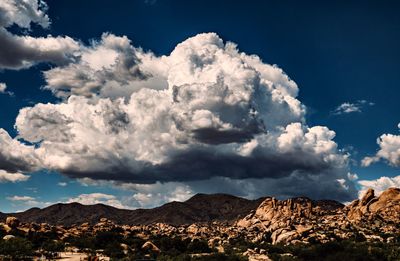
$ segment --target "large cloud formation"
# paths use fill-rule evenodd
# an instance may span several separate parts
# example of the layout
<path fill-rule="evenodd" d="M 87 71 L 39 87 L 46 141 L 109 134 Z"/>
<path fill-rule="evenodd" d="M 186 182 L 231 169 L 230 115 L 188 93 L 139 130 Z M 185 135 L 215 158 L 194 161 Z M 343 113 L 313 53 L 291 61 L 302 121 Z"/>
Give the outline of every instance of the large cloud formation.
<path fill-rule="evenodd" d="M 33 22 L 46 29 L 51 23 L 46 13 L 47 5 L 41 1 L 4 0 L 0 4 L 0 44 L 4 47 L 0 51 L 0 68 L 11 69 L 26 68 L 40 62 L 51 62 L 58 66 L 44 72 L 45 88 L 62 100 L 56 104 L 39 104 L 21 110 L 16 120 L 17 137 L 13 138 L 0 128 L 0 168 L 7 180 L 21 180 L 29 178 L 23 174 L 42 169 L 54 170 L 75 178 L 91 180 L 107 180 L 120 186 L 137 190 L 133 197 L 144 206 L 148 200 L 184 199 L 196 192 L 224 192 L 250 197 L 271 194 L 282 196 L 304 195 L 349 200 L 356 194 L 353 183 L 348 177 L 348 155 L 338 150 L 337 145 L 333 140 L 335 133 L 324 126 L 308 127 L 305 121 L 306 107 L 297 99 L 298 87 L 280 68 L 262 62 L 259 57 L 239 52 L 235 43 L 225 42 L 214 33 L 200 34 L 177 45 L 171 54 L 159 57 L 133 46 L 128 38 L 106 33 L 97 41 L 85 46 L 68 37 L 35 37 L 14 35 L 7 29 L 14 25 L 28 30 Z"/>
<path fill-rule="evenodd" d="M 237 187 L 240 180 L 254 187 L 254 194 L 268 194 L 270 189 L 275 194 L 285 196 L 302 195 L 350 200 L 357 194 L 353 184 L 348 178 L 348 155 L 340 151 L 333 139 L 336 133 L 323 126 L 308 127 L 305 121 L 306 107 L 297 99 L 298 87 L 280 68 L 262 62 L 258 56 L 241 53 L 235 44 L 223 41 L 216 33 L 198 34 L 177 45 L 170 55 L 158 57 L 133 46 L 127 37 L 104 34 L 100 40 L 80 49 L 80 55 L 76 60 L 45 72 L 46 88 L 64 100 L 57 104 L 38 104 L 20 111 L 15 124 L 19 134 L 17 138 L 32 146 L 20 143 L 15 147 L 31 151 L 20 155 L 21 160 L 15 164 L 11 161 L 2 164 L 12 171 L 25 170 L 19 162 L 27 162 L 26 170 L 32 168 L 43 168 L 58 171 L 73 178 L 85 178 L 144 184 L 152 184 L 158 182 L 179 182 L 192 186 L 213 181 L 224 183 L 227 189 Z M 11 139 L 3 135 L 3 140 Z"/>
<path fill-rule="evenodd" d="M 0 69 L 18 69 L 27 68 L 39 62 L 51 62 L 57 64 L 64 64 L 74 59 L 75 55 L 79 55 L 74 53 L 79 51 L 79 43 L 75 41 L 71 38 L 62 36 L 54 37 L 50 35 L 46 37 L 33 37 L 25 35 L 16 35 L 6 30 L 11 26 L 15 25 L 23 29 L 30 29 L 32 22 L 44 28 L 50 27 L 50 20 L 46 14 L 47 6 L 43 1 L 33 0 L 1 0 L 0 5 Z"/>
<path fill-rule="evenodd" d="M 365 157 L 362 161 L 362 166 L 368 166 L 373 163 L 382 160 L 386 161 L 391 165 L 395 167 L 400 167 L 400 135 L 388 134 L 383 134 L 377 139 L 377 143 L 380 148 L 376 155 L 371 157 Z M 400 124 L 398 124 L 399 129 L 400 128 Z"/>

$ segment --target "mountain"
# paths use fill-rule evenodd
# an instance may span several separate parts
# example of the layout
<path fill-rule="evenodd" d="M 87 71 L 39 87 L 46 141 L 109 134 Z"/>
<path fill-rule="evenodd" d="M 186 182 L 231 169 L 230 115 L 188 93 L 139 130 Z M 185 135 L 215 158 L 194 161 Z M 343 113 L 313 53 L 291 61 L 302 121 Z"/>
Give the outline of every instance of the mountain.
<path fill-rule="evenodd" d="M 103 205 L 85 206 L 77 203 L 65 204 L 58 204 L 42 209 L 34 208 L 6 219 L 4 223 L 0 223 L 0 235 L 6 240 L 13 240 L 14 236 L 24 237 L 29 240 L 55 240 L 81 249 L 83 244 L 93 247 L 93 251 L 112 243 L 113 247 L 119 245 L 136 253 L 157 255 L 161 252 L 168 253 L 174 248 L 177 253 L 188 252 L 190 245 L 199 250 L 196 254 L 204 253 L 204 243 L 214 251 L 225 252 L 226 247 L 235 248 L 235 254 L 246 256 L 250 260 L 269 260 L 273 257 L 288 257 L 302 255 L 301 260 L 325 260 L 324 253 L 330 253 L 345 260 L 363 260 L 372 253 L 377 257 L 367 260 L 399 260 L 400 228 L 400 188 L 391 188 L 376 196 L 373 190 L 368 190 L 363 197 L 346 206 L 334 200 L 315 200 L 305 197 L 298 197 L 284 200 L 268 197 L 256 200 L 248 200 L 224 194 L 205 195 L 199 194 L 184 202 L 172 202 L 154 209 L 125 210 Z M 195 244 L 193 239 L 202 240 Z M 349 255 L 343 255 L 342 251 L 346 251 Z"/>
<path fill-rule="evenodd" d="M 56 204 L 43 209 L 33 208 L 24 212 L 12 214 L 13 218 L 7 218 L 6 224 L 0 224 L 0 230 L 12 233 L 12 229 L 24 232 L 35 231 L 47 232 L 54 228 L 59 230 L 59 234 L 64 236 L 77 235 L 88 232 L 93 233 L 118 227 L 127 233 L 140 231 L 143 235 L 164 234 L 168 236 L 181 235 L 190 238 L 194 236 L 201 236 L 207 239 L 227 237 L 237 238 L 244 235 L 246 239 L 252 242 L 265 242 L 289 244 L 320 242 L 325 243 L 337 240 L 353 239 L 386 242 L 394 242 L 400 233 L 400 188 L 391 188 L 376 196 L 372 189 L 368 190 L 363 197 L 346 206 L 334 200 L 313 200 L 306 197 L 298 197 L 284 200 L 268 197 L 255 200 L 249 200 L 225 194 L 215 194 L 211 195 L 201 194 L 196 195 L 184 202 L 172 202 L 156 208 L 150 209 L 125 210 L 99 204 L 95 205 L 82 205 L 77 203 L 63 204 Z M 59 226 L 51 227 L 51 225 L 64 225 L 68 228 Z"/>
<path fill-rule="evenodd" d="M 112 220 L 118 223 L 123 223 L 129 221 L 125 218 L 131 214 L 131 210 L 124 210 L 101 204 L 91 205 L 84 205 L 77 203 L 69 203 L 67 204 L 59 203 L 42 209 L 38 208 L 32 208 L 26 211 L 12 214 L 8 216 L 15 216 L 23 222 L 42 223 L 47 223 L 53 225 L 64 225 L 69 226 L 73 224 L 79 224 L 87 222 L 92 223 L 98 222 L 100 218 L 104 217 Z"/>
<path fill-rule="evenodd" d="M 54 225 L 64 225 L 69 226 L 73 224 L 79 224 L 87 222 L 94 224 L 98 222 L 100 218 L 106 218 L 118 224 L 127 224 L 132 225 L 158 223 L 165 223 L 175 225 L 190 224 L 200 222 L 223 221 L 233 221 L 246 215 L 252 210 L 257 208 L 264 199 L 250 200 L 225 194 L 214 194 L 210 195 L 202 194 L 198 194 L 184 202 L 172 202 L 156 208 L 131 210 L 119 209 L 109 206 L 101 204 L 91 205 L 83 205 L 78 203 L 56 204 L 42 209 L 34 208 L 19 213 L 7 214 L 7 216 L 15 216 L 23 222 L 46 223 Z M 5 218 L 0 214 L 1 219 Z"/>

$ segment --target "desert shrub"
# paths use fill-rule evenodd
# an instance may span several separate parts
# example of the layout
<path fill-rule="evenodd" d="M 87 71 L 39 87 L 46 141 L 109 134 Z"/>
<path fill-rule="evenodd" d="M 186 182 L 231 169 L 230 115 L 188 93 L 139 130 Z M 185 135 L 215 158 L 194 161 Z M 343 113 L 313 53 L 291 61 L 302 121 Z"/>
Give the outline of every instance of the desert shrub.
<path fill-rule="evenodd" d="M 390 261 L 395 261 L 400 260 L 400 247 L 392 247 L 388 252 L 387 260 Z"/>
<path fill-rule="evenodd" d="M 323 244 L 312 244 L 290 245 L 286 246 L 282 245 L 268 246 L 266 247 L 269 257 L 273 260 L 277 260 L 281 261 L 286 260 L 304 260 L 315 261 L 319 260 L 334 261 L 340 260 L 357 261 L 367 261 L 390 260 L 399 260 L 400 255 L 399 246 L 398 244 L 389 244 L 378 242 L 374 243 L 350 241 L 351 240 L 344 240 L 338 242 L 336 241 Z M 289 253 L 294 256 L 283 256 L 282 253 Z"/>
<path fill-rule="evenodd" d="M 159 247 L 161 251 L 166 253 L 170 255 L 174 255 L 177 256 L 182 253 L 185 253 L 187 250 L 191 240 L 189 239 L 182 240 L 180 237 L 170 237 L 164 236 L 162 237 L 154 240 L 153 242 Z"/>
<path fill-rule="evenodd" d="M 120 243 L 123 241 L 123 237 L 120 233 L 111 231 L 104 231 L 100 232 L 97 232 L 97 233 L 95 237 L 95 247 L 98 249 L 104 249 L 105 247 L 111 243 Z"/>
<path fill-rule="evenodd" d="M 95 238 L 91 236 L 83 235 L 79 237 L 72 237 L 67 240 L 72 246 L 76 247 L 80 250 L 82 251 L 86 251 L 95 252 L 96 248 L 95 243 Z"/>
<path fill-rule="evenodd" d="M 36 249 L 38 249 L 42 247 L 46 242 L 57 240 L 58 237 L 57 234 L 52 231 L 48 231 L 50 232 L 31 232 L 25 237 L 33 244 L 33 248 Z"/>
<path fill-rule="evenodd" d="M 162 254 L 156 259 L 159 261 L 190 261 L 192 260 L 189 255 L 185 254 L 181 254 L 176 256 L 171 256 L 166 254 Z"/>
<path fill-rule="evenodd" d="M 243 252 L 250 248 L 254 248 L 257 247 L 257 244 L 248 241 L 243 237 L 239 237 L 235 238 L 231 238 L 229 241 L 229 245 L 226 247 L 230 247 L 232 248 L 234 247 L 238 249 Z"/>
<path fill-rule="evenodd" d="M 30 260 L 34 254 L 33 247 L 31 242 L 23 238 L 16 237 L 8 240 L 1 240 L 0 243 L 0 255 L 5 257 L 1 260 L 7 260 L 8 258 L 11 260 Z"/>
<path fill-rule="evenodd" d="M 146 241 L 140 238 L 133 235 L 131 235 L 124 239 L 124 243 L 131 247 L 132 249 L 137 250 L 141 249 L 142 246 Z"/>
<path fill-rule="evenodd" d="M 195 239 L 191 242 L 190 242 L 187 248 L 187 251 L 190 253 L 210 253 L 211 251 L 211 250 L 208 245 L 207 241 L 198 239 Z"/>
<path fill-rule="evenodd" d="M 193 256 L 192 261 L 244 261 L 248 259 L 244 257 L 236 255 L 229 255 L 221 253 L 217 253 L 206 256 L 194 257 Z"/>
<path fill-rule="evenodd" d="M 42 246 L 42 250 L 44 251 L 44 255 L 49 259 L 56 257 L 58 252 L 62 252 L 65 248 L 64 242 L 52 240 L 47 240 L 49 241 L 44 242 Z"/>
<path fill-rule="evenodd" d="M 104 254 L 108 256 L 113 260 L 118 260 L 124 257 L 125 255 L 121 246 L 117 241 L 114 241 L 105 246 L 104 250 Z"/>

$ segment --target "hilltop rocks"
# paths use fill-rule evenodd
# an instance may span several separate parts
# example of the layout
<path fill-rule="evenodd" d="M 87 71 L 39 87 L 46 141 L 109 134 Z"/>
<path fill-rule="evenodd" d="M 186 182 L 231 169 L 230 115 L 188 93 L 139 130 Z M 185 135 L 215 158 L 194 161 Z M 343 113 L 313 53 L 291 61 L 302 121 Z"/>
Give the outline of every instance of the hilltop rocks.
<path fill-rule="evenodd" d="M 10 226 L 9 227 L 13 229 L 17 228 L 20 223 L 21 222 L 17 219 L 19 218 L 13 217 L 7 217 L 6 220 L 6 225 Z"/>
<path fill-rule="evenodd" d="M 364 195 L 361 200 L 355 200 L 348 206 L 344 209 L 346 210 L 348 219 L 355 223 L 369 223 L 373 221 L 381 222 L 388 223 L 386 222 L 396 223 L 400 223 L 400 189 L 396 188 L 390 188 L 385 191 L 378 197 L 375 197 L 373 189 L 369 189 Z"/>
<path fill-rule="evenodd" d="M 282 242 L 286 242 L 291 241 L 299 237 L 299 234 L 295 231 L 291 231 L 290 228 L 286 229 L 282 229 L 282 228 L 274 231 L 271 236 L 272 244 L 276 244 Z"/>
<path fill-rule="evenodd" d="M 322 226 L 326 229 L 329 227 L 319 223 L 322 217 L 332 221 L 337 221 L 344 222 L 344 216 L 338 215 L 343 207 L 340 203 L 333 201 L 315 201 L 302 197 L 285 200 L 278 200 L 274 198 L 268 198 L 264 200 L 256 210 L 237 222 L 237 226 L 242 227 L 249 231 L 254 231 L 254 233 L 249 233 L 249 237 L 254 241 L 264 240 L 264 237 L 260 237 L 260 233 L 255 232 L 260 231 L 271 234 L 270 239 L 273 244 L 293 242 L 307 241 L 307 237 L 313 230 Z M 323 236 L 315 234 L 314 235 L 322 241 L 326 240 Z"/>
<path fill-rule="evenodd" d="M 374 194 L 374 190 L 370 188 L 369 188 L 363 197 L 360 202 L 360 205 L 364 206 L 368 204 L 371 200 L 375 198 Z"/>
<path fill-rule="evenodd" d="M 274 198 L 268 198 L 263 201 L 257 209 L 238 221 L 236 225 L 243 228 L 246 232 L 247 237 L 254 242 L 268 239 L 274 244 L 280 243 L 315 242 L 313 241 L 326 242 L 336 240 L 338 237 L 344 239 L 359 236 L 366 238 L 368 240 L 376 240 L 383 241 L 382 237 L 376 235 L 376 231 L 380 231 L 380 233 L 398 233 L 400 221 L 400 189 L 396 188 L 390 188 L 377 197 L 372 189 L 367 190 L 363 197 L 359 200 L 354 201 L 346 207 L 340 203 L 330 200 L 324 200 L 314 201 L 307 198 L 296 198 L 285 200 L 278 200 Z"/>
<path fill-rule="evenodd" d="M 355 221 L 357 222 L 361 220 L 364 215 L 369 211 L 369 206 L 372 202 L 376 200 L 373 189 L 368 189 L 367 191 L 361 199 L 362 200 L 356 200 L 351 203 L 347 208 L 348 212 L 347 211 L 347 216 L 350 220 Z"/>

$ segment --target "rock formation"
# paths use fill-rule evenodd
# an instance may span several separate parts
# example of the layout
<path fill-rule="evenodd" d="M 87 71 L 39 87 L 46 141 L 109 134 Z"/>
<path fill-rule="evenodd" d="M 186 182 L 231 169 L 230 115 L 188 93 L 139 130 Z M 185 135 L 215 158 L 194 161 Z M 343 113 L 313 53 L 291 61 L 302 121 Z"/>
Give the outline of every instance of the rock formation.
<path fill-rule="evenodd" d="M 316 241 L 321 242 L 326 242 L 334 240 L 338 238 L 345 239 L 357 236 L 359 233 L 366 238 L 384 240 L 375 232 L 384 233 L 398 233 L 400 221 L 400 189 L 394 188 L 390 188 L 377 197 L 372 189 L 369 189 L 360 200 L 356 200 L 347 206 L 342 205 L 337 202 L 328 200 L 314 201 L 307 198 L 296 198 L 285 200 L 277 200 L 274 198 L 268 198 L 264 200 L 256 210 L 237 222 L 237 226 L 242 228 L 247 231 L 247 237 L 253 241 L 270 240 L 273 244 L 280 243 L 312 242 Z"/>

